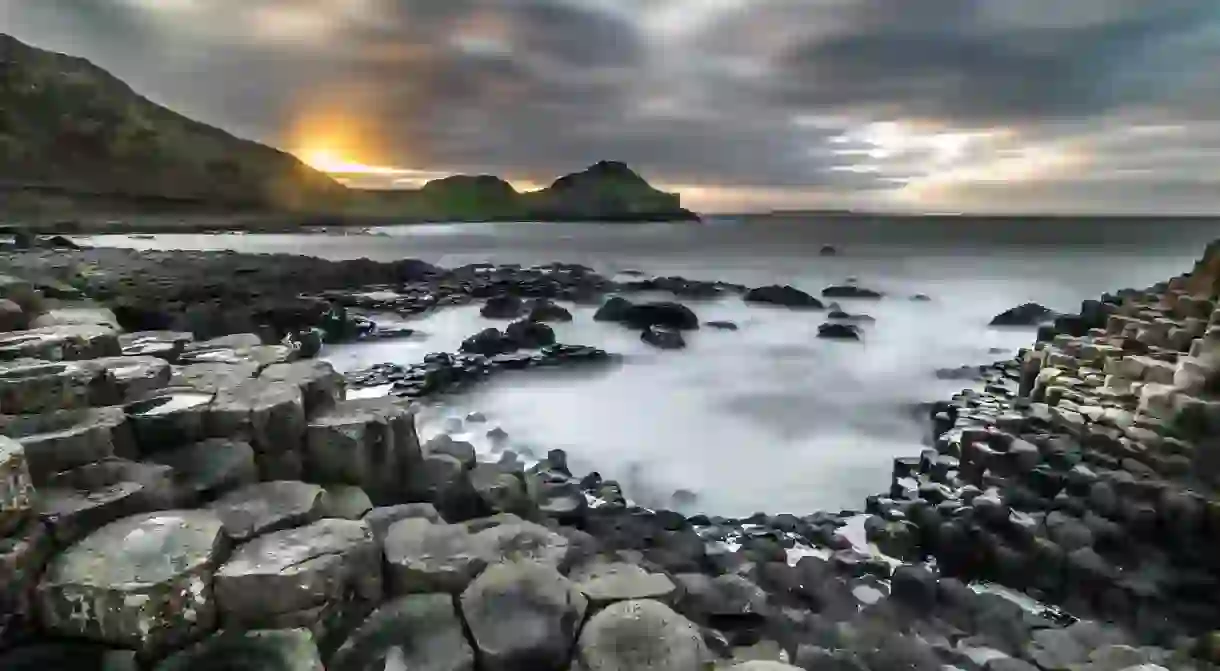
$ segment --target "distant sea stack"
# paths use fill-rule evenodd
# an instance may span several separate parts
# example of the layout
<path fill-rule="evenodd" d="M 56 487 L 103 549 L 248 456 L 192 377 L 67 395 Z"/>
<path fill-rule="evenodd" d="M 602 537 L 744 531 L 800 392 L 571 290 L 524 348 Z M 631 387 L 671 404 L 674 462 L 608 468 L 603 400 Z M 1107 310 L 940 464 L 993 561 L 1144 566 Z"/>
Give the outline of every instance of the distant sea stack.
<path fill-rule="evenodd" d="M 663 192 L 654 188 L 622 162 L 600 161 L 583 171 L 559 177 L 549 188 L 523 195 L 528 209 L 534 218 L 546 220 L 620 220 L 625 221 L 698 220 L 697 214 L 682 208 L 679 194 Z"/>

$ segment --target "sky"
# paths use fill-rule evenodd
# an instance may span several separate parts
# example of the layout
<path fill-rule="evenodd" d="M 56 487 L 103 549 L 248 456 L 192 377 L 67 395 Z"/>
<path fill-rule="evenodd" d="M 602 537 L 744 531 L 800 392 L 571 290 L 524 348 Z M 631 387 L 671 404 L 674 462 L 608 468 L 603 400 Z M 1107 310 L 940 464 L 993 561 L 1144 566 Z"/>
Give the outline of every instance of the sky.
<path fill-rule="evenodd" d="M 601 159 L 625 161 L 657 186 L 681 192 L 684 205 L 706 213 L 830 207 L 919 212 L 1188 214 L 1220 212 L 1220 0 L 0 0 L 0 30 L 39 47 L 86 57 L 161 104 L 239 135 L 275 145 L 361 186 L 404 187 L 452 173 L 497 173 L 521 188 L 535 188 Z"/>

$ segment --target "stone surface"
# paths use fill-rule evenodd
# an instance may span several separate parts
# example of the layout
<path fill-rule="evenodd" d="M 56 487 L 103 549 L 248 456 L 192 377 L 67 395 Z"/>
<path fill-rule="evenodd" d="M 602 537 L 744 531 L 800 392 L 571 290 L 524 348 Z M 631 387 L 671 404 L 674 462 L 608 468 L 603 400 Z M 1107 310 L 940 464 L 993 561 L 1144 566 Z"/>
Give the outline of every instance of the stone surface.
<path fill-rule="evenodd" d="M 704 668 L 712 659 L 699 631 L 692 623 L 660 602 L 648 600 L 632 600 L 611 604 L 590 618 L 580 635 L 574 667 L 585 671 L 675 671 Z"/>
<path fill-rule="evenodd" d="M 198 442 L 206 438 L 206 418 L 214 395 L 189 388 L 167 388 L 160 391 L 153 397 L 130 404 L 125 409 L 131 425 L 140 454 L 146 456 Z"/>
<path fill-rule="evenodd" d="M 152 671 L 325 671 L 313 635 L 305 629 L 283 629 L 278 630 L 222 631 L 187 649 L 169 656 L 154 667 Z"/>
<path fill-rule="evenodd" d="M 186 332 L 164 331 L 143 331 L 121 334 L 118 338 L 122 354 L 129 357 L 146 356 L 156 357 L 171 363 L 176 363 L 186 345 L 194 341 L 194 335 Z"/>
<path fill-rule="evenodd" d="M 60 545 L 65 546 L 118 519 L 140 513 L 172 509 L 178 504 L 172 469 L 163 465 L 142 463 L 115 458 L 108 458 L 55 474 L 39 487 L 40 518 Z"/>
<path fill-rule="evenodd" d="M 283 464 L 300 464 L 306 423 L 306 418 L 301 390 L 295 383 L 259 379 L 246 381 L 218 392 L 207 413 L 206 430 L 209 436 L 242 438 L 249 441 L 254 450 L 261 477 L 265 479 L 299 477 L 301 472 Z"/>
<path fill-rule="evenodd" d="M 0 415 L 0 434 L 20 441 L 24 446 L 30 474 L 36 484 L 42 483 L 55 473 L 117 455 L 131 457 L 136 453 L 134 437 L 123 409 L 116 407 L 106 407 L 56 411 L 37 415 Z"/>
<path fill-rule="evenodd" d="M 252 447 L 246 442 L 222 438 L 213 438 L 182 447 L 153 454 L 146 460 L 167 465 L 173 468 L 175 484 L 183 501 L 196 502 L 208 502 L 223 494 L 258 481 L 258 474 Z"/>
<path fill-rule="evenodd" d="M 321 486 L 295 481 L 269 481 L 250 485 L 226 494 L 208 506 L 221 520 L 228 535 L 235 540 L 241 542 L 272 532 L 310 524 L 322 518 L 325 501 L 325 491 Z"/>
<path fill-rule="evenodd" d="M 391 506 L 375 507 L 364 515 L 363 520 L 370 528 L 376 540 L 381 543 L 392 525 L 400 520 L 417 518 L 426 520 L 433 523 L 442 523 L 443 521 L 433 505 L 428 503 L 411 503 Z"/>
<path fill-rule="evenodd" d="M 589 601 L 591 607 L 598 608 L 614 602 L 645 599 L 671 603 L 676 594 L 676 588 L 673 582 L 662 573 L 652 573 L 638 565 L 621 562 L 596 562 L 572 572 L 569 577 Z"/>
<path fill-rule="evenodd" d="M 211 630 L 215 621 L 215 606 L 212 596 L 212 574 L 226 544 L 220 520 L 206 511 L 168 511 L 128 517 L 104 527 L 52 559 L 38 587 L 39 613 L 44 627 L 59 634 L 97 640 L 148 653 L 172 648 Z"/>
<path fill-rule="evenodd" d="M 365 617 L 380 601 L 382 590 L 381 555 L 367 527 L 358 521 L 324 519 L 307 526 L 263 535 L 237 548 L 227 562 L 217 570 L 214 585 L 221 621 L 226 628 L 275 628 L 305 626 L 317 636 L 323 649 Z"/>
<path fill-rule="evenodd" d="M 385 505 L 405 502 L 411 470 L 421 462 L 420 446 L 416 433 L 414 411 L 403 402 L 387 398 L 375 398 L 345 401 L 309 421 L 306 446 L 306 473 L 311 481 L 329 484 L 347 484 L 362 487 L 376 505 Z"/>
<path fill-rule="evenodd" d="M 328 671 L 380 671 L 391 669 L 418 671 L 474 671 L 474 653 L 464 634 L 461 620 L 455 609 L 453 598 L 446 594 L 423 594 L 401 598 L 384 604 L 354 631 L 329 661 L 327 667 Z"/>
<path fill-rule="evenodd" d="M 120 356 L 96 359 L 81 363 L 86 367 L 98 370 L 100 374 L 109 378 L 107 381 L 113 388 L 117 397 L 112 401 L 117 404 L 129 403 L 150 396 L 160 389 L 169 385 L 172 372 L 170 364 L 159 358 L 151 356 Z"/>
<path fill-rule="evenodd" d="M 94 325 L 62 325 L 0 333 L 0 362 L 29 357 L 51 361 L 72 361 L 122 355 L 116 331 L 110 327 Z"/>
<path fill-rule="evenodd" d="M 516 521 L 497 525 L 480 531 L 474 535 L 474 541 L 479 545 L 481 555 L 492 563 L 503 561 L 523 561 L 540 563 L 559 570 L 566 570 L 571 557 L 571 545 L 568 538 L 543 526 L 530 522 Z"/>
<path fill-rule="evenodd" d="M 270 365 L 259 373 L 259 379 L 292 383 L 300 388 L 307 416 L 312 417 L 331 408 L 337 403 L 345 399 L 345 382 L 343 376 L 335 371 L 329 362 L 315 360 Z"/>
<path fill-rule="evenodd" d="M 107 327 L 116 331 L 120 328 L 113 312 L 106 308 L 81 306 L 69 306 L 49 309 L 31 320 L 30 327 L 37 329 L 71 325 L 76 326 L 82 325 Z"/>
<path fill-rule="evenodd" d="M 359 520 L 374 507 L 368 496 L 361 488 L 349 485 L 328 485 L 326 489 L 323 508 L 323 517 L 353 520 Z"/>
<path fill-rule="evenodd" d="M 463 525 L 435 524 L 423 518 L 410 518 L 397 521 L 385 533 L 384 552 L 387 569 L 387 580 L 390 592 L 396 595 L 436 592 L 461 593 L 489 563 L 481 546 Z"/>
<path fill-rule="evenodd" d="M 108 391 L 108 380 L 97 370 L 77 362 L 54 362 L 23 358 L 0 363 L 0 413 L 16 415 L 41 413 L 64 409 L 76 409 L 89 407 Z"/>
<path fill-rule="evenodd" d="M 6 437 L 0 436 L 0 539 L 19 528 L 30 516 L 34 501 L 34 488 L 29 472 L 24 447 L 19 443 Z"/>
<path fill-rule="evenodd" d="M 25 626 L 34 625 L 35 588 L 46 564 L 56 549 L 54 541 L 44 525 L 37 520 L 27 519 L 23 524 L 0 535 L 0 650 L 11 632 Z M 0 668 L 8 668 L 0 664 Z"/>
<path fill-rule="evenodd" d="M 228 389 L 249 381 L 258 374 L 259 368 L 256 364 L 248 362 L 229 363 L 220 362 L 216 363 L 198 363 L 175 367 L 172 373 L 170 385 L 191 388 L 214 395 L 223 389 Z"/>
<path fill-rule="evenodd" d="M 535 669 L 539 671 L 561 671 L 567 668 L 571 648 L 585 614 L 587 601 L 569 581 L 552 568 L 533 562 L 505 562 L 490 566 L 461 594 L 461 609 L 478 652 L 481 667 L 487 671 L 514 671 L 520 669 Z"/>

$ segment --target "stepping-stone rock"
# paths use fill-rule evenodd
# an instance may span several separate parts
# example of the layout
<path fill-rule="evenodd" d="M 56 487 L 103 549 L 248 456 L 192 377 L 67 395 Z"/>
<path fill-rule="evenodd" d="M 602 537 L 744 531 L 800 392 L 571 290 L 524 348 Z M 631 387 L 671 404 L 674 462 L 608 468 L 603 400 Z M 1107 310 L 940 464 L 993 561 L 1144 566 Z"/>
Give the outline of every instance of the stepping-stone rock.
<path fill-rule="evenodd" d="M 0 539 L 19 528 L 30 518 L 34 500 L 34 488 L 29 472 L 25 451 L 23 445 L 9 438 L 0 436 Z"/>
<path fill-rule="evenodd" d="M 567 569 L 573 551 L 568 538 L 541 525 L 530 522 L 510 522 L 482 530 L 474 535 L 474 540 L 480 547 L 480 552 L 489 562 L 510 561 L 527 561 L 540 563 L 562 571 Z"/>
<path fill-rule="evenodd" d="M 93 639 L 150 654 L 176 647 L 211 630 L 215 622 L 215 605 L 212 592 L 213 572 L 227 544 L 220 520 L 209 512 L 177 510 L 133 516 L 108 524 L 52 559 L 38 587 L 39 614 L 45 629 L 64 636 Z"/>
<path fill-rule="evenodd" d="M 135 441 L 126 415 L 119 406 L 55 411 L 36 415 L 0 415 L 0 434 L 20 441 L 24 447 L 30 474 L 36 484 L 42 483 L 55 473 L 117 455 L 128 457 L 136 456 Z"/>
<path fill-rule="evenodd" d="M 326 664 L 329 671 L 381 671 L 388 669 L 431 671 L 474 671 L 474 653 L 464 634 L 461 621 L 456 611 L 452 597 L 445 594 L 420 594 L 401 598 L 384 604 L 356 629 Z"/>
<path fill-rule="evenodd" d="M 257 374 L 259 369 L 257 365 L 247 362 L 237 363 L 195 363 L 174 368 L 171 378 L 171 386 L 192 388 L 204 392 L 215 394 L 221 390 L 231 388 L 253 379 Z"/>
<path fill-rule="evenodd" d="M 27 628 L 34 624 L 34 590 L 46 564 L 56 549 L 55 542 L 46 528 L 40 521 L 30 518 L 20 526 L 0 535 L 0 650 L 4 647 L 10 633 L 19 628 Z M 0 662 L 0 669 L 9 669 Z"/>
<path fill-rule="evenodd" d="M 410 471 L 421 462 L 421 451 L 415 428 L 415 411 L 402 401 L 386 398 L 374 398 L 344 401 L 309 422 L 306 445 L 306 471 L 311 481 L 332 484 L 348 484 L 362 487 L 375 504 L 382 505 L 405 502 Z"/>
<path fill-rule="evenodd" d="M 171 387 L 159 391 L 155 396 L 124 406 L 130 422 L 140 454 L 146 456 L 198 442 L 206 438 L 206 421 L 214 394 L 189 388 Z"/>
<path fill-rule="evenodd" d="M 61 325 L 0 334 L 0 360 L 6 361 L 29 357 L 54 361 L 74 361 L 121 355 L 116 331 L 110 327 L 93 325 Z"/>
<path fill-rule="evenodd" d="M 436 524 L 420 518 L 399 520 L 390 526 L 385 536 L 384 551 L 387 568 L 387 579 L 390 593 L 397 595 L 434 592 L 461 593 L 487 565 L 487 560 L 481 551 L 481 547 L 465 527 L 460 525 Z"/>
<path fill-rule="evenodd" d="M 326 494 L 324 498 L 323 517 L 353 520 L 359 520 L 374 507 L 368 496 L 361 488 L 348 485 L 331 485 L 326 487 Z"/>
<path fill-rule="evenodd" d="M 223 494 L 258 481 L 258 473 L 254 458 L 254 451 L 248 443 L 224 438 L 213 438 L 179 448 L 150 455 L 148 461 L 167 465 L 173 468 L 175 485 L 183 502 L 203 502 L 210 501 Z"/>
<path fill-rule="evenodd" d="M 65 546 L 118 519 L 141 513 L 172 509 L 177 503 L 172 469 L 165 465 L 136 462 L 115 458 L 109 458 L 56 474 L 38 489 L 40 518 L 61 546 Z"/>
<path fill-rule="evenodd" d="M 307 416 L 311 417 L 318 413 L 332 408 L 336 403 L 345 399 L 345 380 L 328 362 L 315 360 L 270 365 L 259 374 L 259 379 L 292 383 L 301 389 L 304 406 Z"/>
<path fill-rule="evenodd" d="M 194 342 L 194 335 L 188 332 L 162 331 L 144 331 L 122 334 L 118 338 L 123 356 L 149 356 L 156 357 L 175 364 L 188 343 Z"/>
<path fill-rule="evenodd" d="M 362 519 L 368 525 L 376 540 L 382 543 L 390 527 L 396 522 L 406 519 L 423 519 L 435 524 L 443 522 L 435 507 L 428 503 L 411 503 L 391 506 L 377 507 L 367 512 Z"/>
<path fill-rule="evenodd" d="M 676 595 L 676 586 L 665 574 L 651 572 L 638 565 L 622 562 L 602 562 L 598 561 L 574 571 L 569 577 L 588 600 L 592 608 L 599 608 L 609 604 L 621 601 L 648 599 L 670 603 Z"/>
<path fill-rule="evenodd" d="M 487 671 L 511 671 L 519 669 L 535 669 L 539 671 L 560 671 L 568 668 L 570 652 L 586 610 L 587 602 L 574 585 L 551 567 L 533 562 L 506 562 L 492 565 L 480 574 L 460 596 L 461 609 L 478 652 L 481 667 Z"/>
<path fill-rule="evenodd" d="M 313 635 L 306 629 L 274 629 L 245 631 L 222 631 L 191 647 L 171 655 L 153 667 L 153 671 L 278 671 L 325 671 Z"/>
<path fill-rule="evenodd" d="M 54 362 L 31 359 L 19 359 L 0 363 L 0 412 L 14 415 L 43 413 L 63 409 L 76 409 L 88 407 L 114 392 L 103 372 L 77 362 Z"/>
<path fill-rule="evenodd" d="M 293 383 L 265 380 L 250 380 L 233 387 L 220 390 L 213 401 L 207 417 L 207 431 L 213 437 L 239 437 L 248 439 L 255 451 L 264 478 L 268 477 L 267 471 L 261 467 L 264 459 L 273 459 L 282 454 L 300 454 L 305 431 L 305 412 L 300 388 Z"/>
<path fill-rule="evenodd" d="M 324 519 L 307 526 L 263 535 L 237 548 L 227 562 L 217 570 L 214 585 L 222 623 L 225 628 L 280 628 L 306 626 L 318 637 L 320 647 L 326 649 L 333 638 L 353 626 L 370 613 L 382 596 L 381 553 L 367 527 L 358 521 Z"/>
<path fill-rule="evenodd" d="M 172 371 L 170 364 L 159 358 L 148 356 L 123 356 L 119 357 L 109 357 L 83 362 L 85 366 L 97 369 L 109 378 L 108 383 L 115 391 L 115 398 L 107 400 L 115 404 L 122 404 L 148 397 L 169 384 Z"/>
<path fill-rule="evenodd" d="M 102 645 L 88 642 L 72 641 L 73 642 L 35 643 L 0 652 L 0 669 L 7 671 L 69 671 L 136 671 L 137 667 L 134 655 L 131 651 L 115 650 Z"/>
<path fill-rule="evenodd" d="M 50 309 L 32 319 L 30 323 L 30 328 L 49 328 L 63 326 L 78 326 L 82 325 L 107 327 L 116 331 L 120 330 L 118 320 L 111 310 L 99 307 L 66 306 Z"/>
<path fill-rule="evenodd" d="M 591 617 L 582 630 L 573 667 L 588 671 L 624 671 L 628 669 L 646 671 L 673 671 L 703 668 L 713 660 L 700 634 L 695 625 L 660 602 L 649 600 L 633 600 L 611 604 Z"/>
<path fill-rule="evenodd" d="M 326 492 L 321 486 L 296 481 L 273 481 L 252 484 L 226 494 L 208 506 L 221 520 L 228 535 L 240 543 L 265 534 L 310 524 L 322 518 L 324 509 Z"/>

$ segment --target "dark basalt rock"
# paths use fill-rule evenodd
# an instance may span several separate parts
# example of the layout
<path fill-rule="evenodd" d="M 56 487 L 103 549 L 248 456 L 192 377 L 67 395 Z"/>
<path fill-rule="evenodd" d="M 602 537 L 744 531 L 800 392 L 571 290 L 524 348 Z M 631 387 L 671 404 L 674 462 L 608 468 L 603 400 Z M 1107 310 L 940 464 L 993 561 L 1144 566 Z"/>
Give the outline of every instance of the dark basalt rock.
<path fill-rule="evenodd" d="M 773 285 L 751 289 L 744 294 L 743 301 L 770 304 L 796 308 L 824 309 L 823 303 L 815 297 L 803 291 L 787 285 Z"/>
<path fill-rule="evenodd" d="M 521 316 L 526 310 L 525 304 L 519 297 L 510 295 L 490 297 L 479 312 L 484 317 L 498 319 L 514 319 Z"/>
<path fill-rule="evenodd" d="M 707 321 L 705 325 L 711 328 L 728 331 L 735 331 L 739 330 L 739 326 L 735 323 L 731 321 L 721 320 Z"/>
<path fill-rule="evenodd" d="M 682 349 L 686 347 L 686 343 L 680 331 L 672 329 L 651 327 L 644 330 L 641 334 L 641 340 L 660 349 L 665 349 L 669 350 L 678 349 Z"/>
<path fill-rule="evenodd" d="M 635 305 L 628 311 L 623 321 L 628 327 L 643 329 L 651 327 L 659 327 L 678 330 L 694 330 L 699 328 L 699 320 L 695 313 L 689 308 L 678 303 L 668 302 L 656 302 Z"/>
<path fill-rule="evenodd" d="M 536 349 L 555 344 L 556 338 L 553 330 L 545 324 L 537 321 L 527 320 L 522 320 L 511 323 L 505 330 L 505 337 L 521 348 L 528 349 Z"/>
<path fill-rule="evenodd" d="M 509 337 L 498 329 L 494 328 L 487 328 L 464 340 L 460 346 L 461 352 L 491 356 L 516 351 L 520 346 L 514 339 Z"/>
<path fill-rule="evenodd" d="M 565 308 L 545 298 L 539 298 L 529 302 L 526 305 L 528 312 L 528 320 L 535 322 L 570 322 L 573 318 L 571 313 Z"/>
<path fill-rule="evenodd" d="M 820 256 L 835 256 L 839 253 L 838 249 L 834 246 L 829 244 L 825 244 L 820 248 L 819 253 Z"/>
<path fill-rule="evenodd" d="M 990 326 L 1037 326 L 1053 320 L 1057 316 L 1055 312 L 1037 303 L 1026 303 L 1005 311 L 994 317 L 990 322 Z"/>
<path fill-rule="evenodd" d="M 819 326 L 817 337 L 824 339 L 846 340 L 857 341 L 861 340 L 860 331 L 858 327 L 852 324 L 838 323 L 825 323 Z"/>
<path fill-rule="evenodd" d="M 822 296 L 828 298 L 880 299 L 884 295 L 877 291 L 848 284 L 849 285 L 833 285 L 825 288 L 822 292 Z"/>

